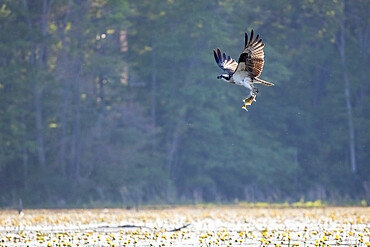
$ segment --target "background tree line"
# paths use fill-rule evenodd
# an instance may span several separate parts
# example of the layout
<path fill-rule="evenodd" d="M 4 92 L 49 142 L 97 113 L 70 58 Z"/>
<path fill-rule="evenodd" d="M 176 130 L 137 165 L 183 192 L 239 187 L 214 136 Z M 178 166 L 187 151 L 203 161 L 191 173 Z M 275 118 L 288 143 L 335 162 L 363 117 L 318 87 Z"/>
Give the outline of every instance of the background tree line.
<path fill-rule="evenodd" d="M 277 1 L 259 0 L 180 1 L 176 0 L 132 1 L 110 0 L 15 0 L 0 0 L 0 207 L 14 205 L 21 197 L 26 206 L 78 206 L 105 203 L 133 204 L 150 203 L 228 202 L 235 200 L 278 202 L 319 199 L 339 203 L 370 198 L 370 116 L 369 78 L 370 4 L 365 0 L 281 0 Z M 248 113 L 243 112 L 241 99 L 248 93 L 246 89 L 217 81 L 216 76 L 222 72 L 213 61 L 212 50 L 218 47 L 236 60 L 244 45 L 244 33 L 253 29 L 261 35 L 265 43 L 265 67 L 261 78 L 277 84 L 271 88 L 260 87 L 260 93 Z"/>

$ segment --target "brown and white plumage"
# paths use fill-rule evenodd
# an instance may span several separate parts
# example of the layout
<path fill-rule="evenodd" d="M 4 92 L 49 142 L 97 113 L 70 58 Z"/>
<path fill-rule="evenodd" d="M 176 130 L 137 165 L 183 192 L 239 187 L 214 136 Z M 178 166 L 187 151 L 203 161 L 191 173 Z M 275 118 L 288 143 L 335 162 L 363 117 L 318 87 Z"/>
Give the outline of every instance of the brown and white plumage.
<path fill-rule="evenodd" d="M 240 55 L 238 63 L 241 65 L 238 69 L 248 71 L 249 76 L 252 78 L 258 77 L 261 73 L 263 68 L 264 62 L 264 53 L 263 49 L 264 45 L 262 42 L 262 39 L 258 40 L 259 36 L 258 34 L 253 42 L 253 38 L 254 32 L 252 29 L 250 39 L 248 39 L 248 35 L 249 34 L 245 33 L 245 47 L 241 55 Z"/>
<path fill-rule="evenodd" d="M 255 97 L 254 93 L 258 92 L 255 88 L 253 84 L 258 83 L 268 86 L 273 86 L 274 84 L 260 79 L 258 78 L 263 70 L 264 60 L 264 50 L 263 52 L 264 45 L 258 34 L 254 39 L 254 32 L 252 29 L 250 37 L 245 32 L 245 45 L 244 49 L 239 58 L 237 62 L 229 56 L 226 56 L 226 54 L 221 52 L 219 48 L 217 48 L 217 51 L 213 50 L 214 57 L 218 66 L 226 72 L 226 74 L 222 74 L 217 77 L 218 79 L 222 79 L 228 82 L 235 84 L 244 86 L 250 89 L 250 93 L 249 97 L 253 96 L 252 99 L 253 101 Z M 249 101 L 248 104 L 252 104 Z"/>

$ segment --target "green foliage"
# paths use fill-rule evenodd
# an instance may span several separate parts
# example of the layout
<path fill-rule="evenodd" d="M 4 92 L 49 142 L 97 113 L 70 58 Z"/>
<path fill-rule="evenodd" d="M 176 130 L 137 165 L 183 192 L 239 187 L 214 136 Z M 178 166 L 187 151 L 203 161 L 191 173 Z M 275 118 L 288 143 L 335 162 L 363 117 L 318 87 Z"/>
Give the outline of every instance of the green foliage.
<path fill-rule="evenodd" d="M 40 1 L 16 1 L 4 0 L 0 5 L 0 206 L 15 205 L 21 197 L 26 206 L 58 206 L 120 203 L 130 206 L 145 203 L 229 202 L 237 200 L 253 203 L 297 202 L 293 206 L 322 206 L 323 202 L 368 201 L 370 188 L 369 173 L 369 88 L 368 82 L 369 52 L 369 4 L 365 1 L 294 1 L 288 0 L 272 1 L 148 1 L 90 0 L 46 1 L 46 10 Z M 242 49 L 244 33 L 253 29 L 260 34 L 265 44 L 265 66 L 261 78 L 275 83 L 276 87 L 259 86 L 260 93 L 247 113 L 240 108 L 248 91 L 244 88 L 222 82 L 215 78 L 220 72 L 213 59 L 212 49 L 219 48 L 236 60 Z M 343 71 L 338 50 L 340 26 L 343 20 L 345 24 L 345 50 L 351 90 L 358 170 L 353 174 L 349 164 L 348 117 L 344 92 Z"/>

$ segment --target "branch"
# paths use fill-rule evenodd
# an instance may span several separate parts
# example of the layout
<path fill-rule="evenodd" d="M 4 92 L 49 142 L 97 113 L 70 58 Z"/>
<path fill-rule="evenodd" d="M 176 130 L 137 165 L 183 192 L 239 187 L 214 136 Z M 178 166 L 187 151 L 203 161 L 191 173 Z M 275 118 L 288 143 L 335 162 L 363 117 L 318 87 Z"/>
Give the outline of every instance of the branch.
<path fill-rule="evenodd" d="M 191 225 L 190 223 L 185 225 L 184 225 L 178 228 L 173 229 L 169 230 L 163 229 L 158 229 L 145 226 L 135 225 L 130 225 L 112 226 L 102 226 L 96 227 L 99 228 L 118 228 L 144 228 L 155 231 L 162 231 L 164 230 L 166 232 L 174 232 L 179 231 Z M 87 228 L 90 230 L 95 228 Z"/>

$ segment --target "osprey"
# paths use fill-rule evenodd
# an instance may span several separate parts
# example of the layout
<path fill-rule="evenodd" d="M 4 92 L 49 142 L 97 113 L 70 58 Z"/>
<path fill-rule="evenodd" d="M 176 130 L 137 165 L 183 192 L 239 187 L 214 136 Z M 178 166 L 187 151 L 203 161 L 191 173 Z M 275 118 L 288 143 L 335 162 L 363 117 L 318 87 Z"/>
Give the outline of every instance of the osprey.
<path fill-rule="evenodd" d="M 262 71 L 264 63 L 264 55 L 262 39 L 258 40 L 259 36 L 258 34 L 254 40 L 254 31 L 252 30 L 249 39 L 247 33 L 245 33 L 245 47 L 237 62 L 232 58 L 230 56 L 226 56 L 224 52 L 223 55 L 218 47 L 217 51 L 213 50 L 214 57 L 218 66 L 226 72 L 226 73 L 218 76 L 217 79 L 222 79 L 230 83 L 241 85 L 249 89 L 250 92 L 247 98 L 243 99 L 244 104 L 243 109 L 247 110 L 246 106 L 252 104 L 256 97 L 256 93 L 258 93 L 258 89 L 254 87 L 254 83 L 259 83 L 268 86 L 272 86 L 275 84 L 259 79 L 259 77 Z"/>

